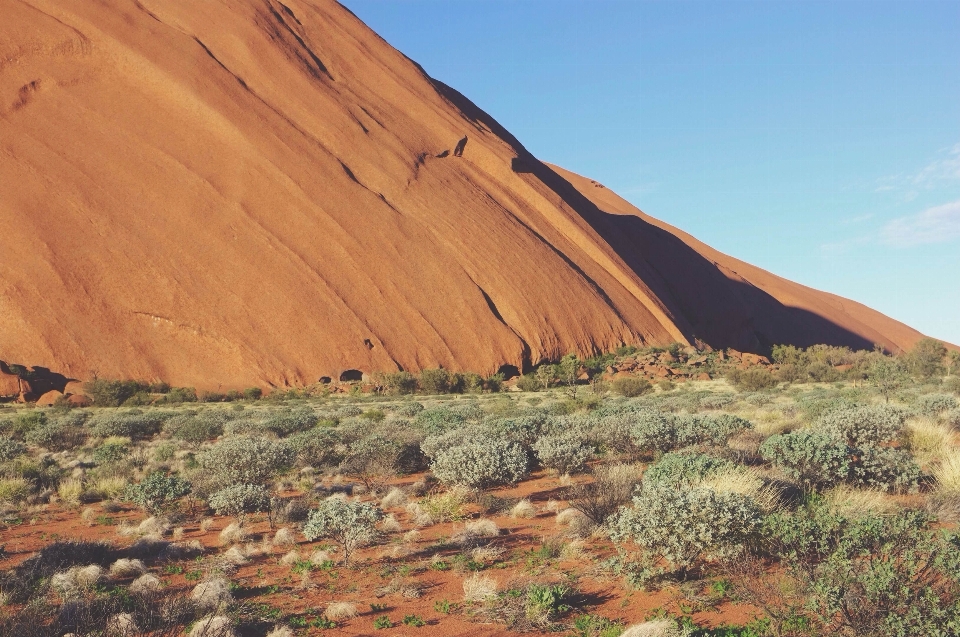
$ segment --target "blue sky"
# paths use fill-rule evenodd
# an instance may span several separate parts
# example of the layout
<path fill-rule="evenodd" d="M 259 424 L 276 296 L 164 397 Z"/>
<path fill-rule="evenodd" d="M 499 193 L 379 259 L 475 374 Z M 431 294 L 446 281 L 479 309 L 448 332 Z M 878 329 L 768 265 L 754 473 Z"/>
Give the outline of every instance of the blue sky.
<path fill-rule="evenodd" d="M 681 228 L 718 249 L 793 280 L 863 302 L 930 335 L 960 344 L 960 1 L 646 2 L 638 0 L 343 0 L 346 5 L 390 43 L 423 66 L 433 76 L 457 88 L 517 136 L 534 155 L 600 181 L 648 213 Z"/>

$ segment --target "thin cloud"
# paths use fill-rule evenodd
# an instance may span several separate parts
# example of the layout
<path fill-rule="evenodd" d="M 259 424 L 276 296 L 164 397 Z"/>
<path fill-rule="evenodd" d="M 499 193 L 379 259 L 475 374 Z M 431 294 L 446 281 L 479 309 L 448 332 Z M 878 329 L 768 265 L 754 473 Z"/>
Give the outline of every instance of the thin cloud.
<path fill-rule="evenodd" d="M 910 184 L 921 187 L 932 187 L 942 182 L 960 179 L 960 142 L 947 151 L 947 156 L 933 161 L 911 177 Z"/>
<path fill-rule="evenodd" d="M 880 237 L 883 243 L 901 247 L 907 247 L 928 244 L 943 243 L 960 239 L 960 199 L 946 204 L 929 208 L 918 214 L 899 218 L 890 221 L 880 230 Z"/>

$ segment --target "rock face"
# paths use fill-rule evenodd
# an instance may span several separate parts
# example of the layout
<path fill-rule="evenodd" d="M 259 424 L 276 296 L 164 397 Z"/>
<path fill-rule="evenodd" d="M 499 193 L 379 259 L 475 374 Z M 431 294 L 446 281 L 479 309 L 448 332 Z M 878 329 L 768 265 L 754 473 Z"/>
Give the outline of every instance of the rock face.
<path fill-rule="evenodd" d="M 541 163 L 492 118 L 384 42 L 346 9 L 331 0 L 61 0 L 0 0 L 0 255 L 0 358 L 48 368 L 73 377 L 158 379 L 199 388 L 305 384 L 346 373 L 436 367 L 492 373 L 505 364 L 521 368 L 574 351 L 585 354 L 621 344 L 707 343 L 761 354 L 770 343 L 910 346 L 922 335 L 865 307 L 784 280 L 714 251 L 687 235 L 648 217 L 597 183 Z"/>

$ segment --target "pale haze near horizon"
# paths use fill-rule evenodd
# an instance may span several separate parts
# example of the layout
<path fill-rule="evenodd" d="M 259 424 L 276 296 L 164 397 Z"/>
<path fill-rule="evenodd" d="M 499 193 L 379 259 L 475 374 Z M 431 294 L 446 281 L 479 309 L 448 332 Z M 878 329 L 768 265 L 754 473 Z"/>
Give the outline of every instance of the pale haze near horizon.
<path fill-rule="evenodd" d="M 434 0 L 345 0 L 344 4 L 394 46 L 420 64 L 430 75 L 456 88 L 504 125 L 537 157 L 598 180 L 651 215 L 676 226 L 724 252 L 795 281 L 859 301 L 932 336 L 960 345 L 960 2 L 709 2 Z"/>

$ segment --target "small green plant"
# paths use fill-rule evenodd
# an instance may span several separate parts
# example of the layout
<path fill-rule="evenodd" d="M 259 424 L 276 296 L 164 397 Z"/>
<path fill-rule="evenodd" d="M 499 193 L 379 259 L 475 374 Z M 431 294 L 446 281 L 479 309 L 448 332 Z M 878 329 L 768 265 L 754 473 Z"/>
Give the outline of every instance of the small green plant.
<path fill-rule="evenodd" d="M 146 477 L 142 482 L 127 487 L 125 494 L 126 499 L 133 502 L 153 515 L 160 515 L 170 508 L 178 499 L 188 494 L 191 490 L 190 483 L 177 476 L 168 476 L 161 472 L 155 472 Z"/>
<path fill-rule="evenodd" d="M 421 627 L 426 625 L 426 622 L 419 616 L 415 614 L 411 614 L 403 617 L 402 622 L 405 625 L 416 627 Z"/>
<path fill-rule="evenodd" d="M 373 623 L 373 627 L 376 629 L 385 629 L 393 627 L 393 623 L 386 614 L 376 618 Z"/>
<path fill-rule="evenodd" d="M 445 599 L 437 600 L 434 604 L 434 610 L 441 613 L 446 614 L 450 614 L 455 608 L 457 604 L 452 604 L 449 600 Z"/>
<path fill-rule="evenodd" d="M 319 617 L 315 619 L 310 623 L 311 627 L 325 630 L 326 629 L 332 629 L 337 627 L 336 622 L 331 620 L 324 617 Z"/>

